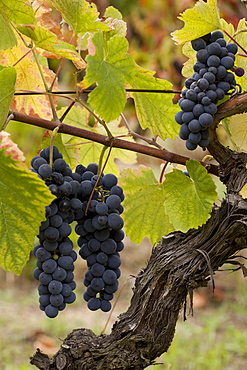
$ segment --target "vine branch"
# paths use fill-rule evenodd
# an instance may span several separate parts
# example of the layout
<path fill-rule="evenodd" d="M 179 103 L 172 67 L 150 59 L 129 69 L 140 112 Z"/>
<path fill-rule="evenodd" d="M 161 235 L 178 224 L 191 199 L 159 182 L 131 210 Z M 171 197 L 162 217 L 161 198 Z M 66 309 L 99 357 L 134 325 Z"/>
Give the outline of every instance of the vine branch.
<path fill-rule="evenodd" d="M 119 148 L 136 152 L 158 158 L 169 162 L 174 163 L 185 165 L 190 158 L 185 156 L 170 152 L 165 149 L 158 149 L 154 148 L 144 145 L 116 138 L 109 139 L 109 137 L 104 135 L 93 132 L 83 129 L 53 121 L 46 120 L 38 117 L 31 116 L 24 114 L 18 112 L 12 111 L 13 116 L 13 120 L 32 125 L 44 128 L 50 130 L 54 130 L 59 124 L 59 132 L 62 133 L 84 138 L 92 141 L 97 142 L 103 145 Z M 207 168 L 208 172 L 217 176 L 218 176 L 218 166 L 213 164 L 209 164 L 201 161 L 200 163 Z"/>

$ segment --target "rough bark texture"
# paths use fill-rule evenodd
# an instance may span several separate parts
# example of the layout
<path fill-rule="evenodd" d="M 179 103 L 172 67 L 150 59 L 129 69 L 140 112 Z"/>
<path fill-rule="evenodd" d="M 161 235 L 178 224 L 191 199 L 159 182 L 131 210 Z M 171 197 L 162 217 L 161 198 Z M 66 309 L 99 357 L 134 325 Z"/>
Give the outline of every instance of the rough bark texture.
<path fill-rule="evenodd" d="M 246 154 L 233 152 L 219 144 L 214 133 L 209 149 L 214 157 L 220 164 L 220 177 L 227 186 L 228 192 L 226 198 L 219 207 L 215 206 L 207 223 L 197 230 L 191 229 L 185 234 L 178 232 L 165 236 L 153 250 L 147 266 L 139 274 L 136 279 L 131 305 L 126 312 L 122 314 L 114 325 L 110 335 L 97 336 L 89 329 L 77 329 L 67 336 L 58 352 L 51 359 L 38 350 L 32 358 L 31 363 L 40 369 L 51 370 L 75 369 L 96 370 L 126 370 L 130 369 L 137 370 L 143 369 L 154 362 L 155 358 L 167 351 L 172 342 L 179 313 L 182 308 L 186 309 L 186 299 L 188 294 L 192 300 L 193 290 L 201 286 L 207 286 L 209 279 L 213 280 L 213 274 L 226 262 L 233 260 L 238 252 L 247 247 L 247 203 L 238 193 L 247 181 L 247 172 L 246 168 L 247 158 Z"/>

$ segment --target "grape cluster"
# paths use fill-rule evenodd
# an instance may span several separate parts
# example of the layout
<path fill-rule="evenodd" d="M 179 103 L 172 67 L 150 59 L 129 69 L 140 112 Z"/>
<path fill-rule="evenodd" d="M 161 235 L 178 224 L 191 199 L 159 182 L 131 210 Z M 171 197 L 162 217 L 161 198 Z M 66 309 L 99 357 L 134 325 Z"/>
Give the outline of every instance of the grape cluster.
<path fill-rule="evenodd" d="M 182 90 L 181 98 L 179 104 L 181 111 L 177 112 L 175 118 L 176 122 L 181 125 L 179 135 L 181 139 L 186 140 L 186 145 L 187 149 L 192 150 L 196 149 L 198 145 L 204 149 L 209 145 L 209 133 L 208 129 L 213 122 L 213 118 L 217 110 L 217 105 L 218 101 L 222 100 L 226 94 L 236 86 L 236 81 L 234 75 L 228 70 L 234 70 L 238 76 L 242 76 L 244 72 L 241 67 L 238 68 L 234 67 L 235 55 L 238 49 L 237 45 L 233 43 L 226 44 L 221 31 L 215 31 L 210 34 L 208 34 L 191 42 L 193 49 L 198 52 L 196 54 L 197 61 L 193 67 L 195 72 L 192 77 L 185 80 L 185 89 Z"/>
<path fill-rule="evenodd" d="M 34 276 L 40 283 L 38 288 L 40 307 L 48 317 L 53 318 L 57 316 L 59 311 L 63 310 L 67 304 L 73 303 L 77 297 L 73 291 L 76 286 L 74 279 L 74 262 L 77 258 L 77 254 L 73 249 L 73 244 L 69 237 L 72 229 L 70 225 L 74 220 L 74 202 L 78 202 L 77 195 L 80 189 L 80 183 L 75 179 L 71 170 L 64 160 L 56 147 L 53 150 L 53 163 L 52 167 L 48 164 L 50 155 L 50 148 L 48 147 L 40 152 L 40 156 L 34 157 L 31 162 L 33 168 L 32 171 L 37 173 L 40 178 L 44 180 L 52 193 L 57 197 L 50 205 L 46 207 L 46 220 L 41 223 L 38 237 L 39 239 L 39 244 L 35 246 L 33 252 L 37 260 L 37 267 L 34 272 Z"/>
<path fill-rule="evenodd" d="M 123 241 L 124 235 L 123 228 L 123 220 L 120 214 L 124 211 L 121 203 L 124 198 L 123 190 L 117 183 L 117 177 L 112 174 L 98 175 L 98 165 L 94 162 L 85 167 L 81 165 L 77 166 L 74 174 L 56 147 L 53 148 L 52 159 L 52 166 L 48 165 L 51 155 L 49 147 L 40 152 L 39 156 L 34 157 L 31 162 L 32 170 L 44 181 L 56 198 L 46 209 L 46 220 L 41 223 L 38 237 L 40 243 L 35 246 L 33 252 L 37 260 L 37 267 L 34 272 L 34 276 L 40 283 L 38 288 L 39 294 L 40 309 L 44 311 L 49 318 L 57 317 L 59 311 L 64 309 L 67 303 L 73 303 L 77 297 L 73 291 L 76 286 L 74 279 L 74 265 L 77 255 L 73 248 L 73 244 L 69 237 L 71 230 L 70 222 L 77 221 L 75 231 L 79 236 L 78 241 L 80 256 L 87 261 L 88 269 L 83 283 L 87 288 L 84 297 L 90 310 L 100 309 L 105 312 L 111 309 L 110 301 L 118 288 L 118 279 L 120 275 L 119 267 L 121 263 L 119 253 L 124 247 Z"/>
<path fill-rule="evenodd" d="M 76 171 L 81 177 L 81 192 L 78 197 L 82 202 L 83 206 L 82 210 L 76 214 L 77 225 L 75 231 L 79 235 L 78 244 L 80 248 L 79 255 L 87 261 L 88 270 L 85 275 L 84 284 L 87 288 L 83 296 L 87 303 L 89 309 L 94 311 L 100 309 L 105 312 L 109 311 L 111 308 L 110 300 L 113 300 L 113 294 L 118 290 L 118 279 L 120 275 L 120 271 L 119 267 L 121 263 L 119 253 L 124 247 L 123 241 L 124 233 L 122 229 L 123 225 L 123 220 L 120 214 L 124 211 L 121 203 L 124 198 L 123 189 L 117 185 L 117 178 L 114 174 L 97 175 L 98 167 L 96 163 L 92 163 L 86 168 L 81 165 L 77 166 Z M 88 200 L 94 188 L 93 199 Z"/>

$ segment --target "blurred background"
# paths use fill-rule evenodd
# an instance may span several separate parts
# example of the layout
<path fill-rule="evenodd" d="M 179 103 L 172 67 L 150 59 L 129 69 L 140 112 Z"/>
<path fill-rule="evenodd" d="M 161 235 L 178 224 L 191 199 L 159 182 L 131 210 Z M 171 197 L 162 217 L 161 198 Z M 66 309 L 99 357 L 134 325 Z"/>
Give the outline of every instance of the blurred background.
<path fill-rule="evenodd" d="M 153 247 L 146 239 L 139 245 L 135 245 L 126 237 L 125 248 L 121 254 L 122 261 L 119 293 L 115 294 L 114 304 L 116 304 L 111 313 L 93 312 L 88 310 L 82 296 L 84 291 L 83 278 L 86 268 L 85 261 L 76 261 L 75 278 L 77 285 L 77 301 L 69 306 L 54 319 L 47 318 L 38 306 L 37 282 L 33 278 L 33 271 L 36 266 L 34 258 L 30 255 L 30 260 L 20 276 L 0 270 L 0 328 L 1 332 L 0 347 L 0 370 L 27 370 L 35 368 L 29 364 L 29 357 L 39 348 L 46 353 L 51 355 L 55 353 L 61 344 L 61 340 L 75 328 L 89 328 L 99 335 L 102 331 L 109 333 L 112 325 L 120 313 L 126 311 L 131 298 L 134 278 L 147 263 Z M 167 369 L 178 370 L 219 370 L 223 369 L 238 370 L 246 368 L 247 356 L 247 284 L 240 271 L 232 273 L 229 266 L 225 266 L 226 271 L 218 272 L 215 277 L 216 289 L 213 296 L 211 287 L 197 290 L 194 295 L 194 315 L 189 315 L 184 323 L 182 315 L 178 323 L 175 338 L 168 352 L 159 358 L 156 366 L 149 366 L 149 370 L 163 370 Z M 182 89 L 184 79 L 181 75 L 182 66 L 185 59 L 179 46 L 175 46 L 170 36 L 171 32 L 182 27 L 182 22 L 177 19 L 177 15 L 195 4 L 195 0 L 121 0 L 99 0 L 93 2 L 97 4 L 99 11 L 103 14 L 106 7 L 112 5 L 119 9 L 128 25 L 128 38 L 130 45 L 129 51 L 138 64 L 145 68 L 156 71 L 156 76 L 171 81 L 175 89 Z M 12 122 L 7 126 L 13 141 L 17 142 L 24 153 L 29 164 L 31 158 L 36 155 L 44 130 L 19 123 Z M 246 8 L 240 0 L 218 1 L 222 18 L 236 25 L 239 19 L 246 16 Z M 59 81 L 62 88 L 74 89 L 73 66 L 68 62 L 63 68 Z M 125 113 L 134 130 L 149 135 L 141 131 L 134 113 L 132 102 L 128 101 Z M 179 141 L 167 140 L 165 144 L 168 149 L 186 155 L 191 155 Z M 159 171 L 161 161 L 140 155 L 137 161 Z M 202 159 L 206 153 L 199 150 L 192 154 L 196 159 Z M 50 65 L 55 71 L 57 67 L 57 60 L 51 60 Z M 72 236 L 76 246 L 76 235 Z M 108 318 L 109 322 L 105 329 Z"/>

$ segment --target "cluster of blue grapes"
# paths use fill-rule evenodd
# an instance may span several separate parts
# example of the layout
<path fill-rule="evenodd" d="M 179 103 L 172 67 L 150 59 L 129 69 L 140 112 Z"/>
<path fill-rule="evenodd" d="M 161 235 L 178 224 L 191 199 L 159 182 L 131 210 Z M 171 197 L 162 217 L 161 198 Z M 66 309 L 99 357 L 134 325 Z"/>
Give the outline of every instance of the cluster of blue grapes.
<path fill-rule="evenodd" d="M 245 73 L 241 67 L 234 67 L 235 55 L 238 49 L 237 45 L 233 43 L 226 44 L 221 31 L 215 31 L 200 38 L 196 39 L 191 42 L 193 49 L 198 52 L 196 54 L 197 61 L 194 65 L 194 72 L 193 76 L 185 81 L 185 89 L 182 90 L 181 98 L 179 104 L 181 111 L 177 112 L 175 119 L 177 123 L 181 125 L 179 135 L 181 139 L 186 140 L 186 145 L 187 149 L 192 150 L 196 149 L 198 145 L 204 149 L 209 145 L 209 133 L 208 129 L 213 122 L 213 118 L 217 110 L 217 103 L 224 98 L 225 94 L 232 90 L 236 84 L 235 76 L 228 70 L 234 70 L 236 75 L 241 76 Z"/>
<path fill-rule="evenodd" d="M 65 308 L 67 304 L 73 303 L 77 297 L 73 291 L 76 286 L 74 279 L 74 262 L 77 258 L 77 254 L 73 249 L 73 244 L 69 237 L 72 230 L 69 224 L 74 221 L 74 204 L 77 204 L 77 195 L 80 189 L 80 183 L 74 177 L 76 178 L 69 167 L 63 159 L 57 148 L 54 146 L 53 155 L 53 163 L 52 167 L 48 164 L 50 155 L 50 148 L 48 147 L 40 152 L 40 156 L 34 157 L 31 162 L 33 168 L 32 171 L 37 173 L 40 178 L 44 180 L 52 193 L 57 197 L 50 205 L 46 207 L 46 221 L 42 222 L 39 231 L 39 244 L 35 246 L 33 252 L 37 260 L 37 267 L 34 272 L 34 276 L 40 283 L 38 287 L 40 307 L 48 317 L 53 318 L 57 316 L 59 312 Z"/>
<path fill-rule="evenodd" d="M 40 152 L 39 156 L 34 157 L 31 162 L 32 170 L 44 181 L 56 198 L 46 209 L 46 221 L 42 222 L 39 231 L 39 244 L 35 246 L 33 252 L 37 260 L 37 267 L 34 272 L 34 276 L 40 283 L 38 288 L 39 294 L 40 309 L 50 318 L 56 317 L 60 311 L 64 309 L 67 303 L 73 303 L 77 297 L 73 291 L 76 286 L 74 279 L 74 265 L 77 255 L 73 248 L 73 244 L 69 237 L 71 230 L 70 222 L 77 221 L 76 232 L 79 236 L 78 243 L 80 250 L 79 254 L 82 258 L 87 260 L 88 270 L 85 276 L 84 283 L 87 288 L 84 297 L 90 310 L 100 309 L 105 312 L 111 309 L 110 301 L 118 288 L 118 279 L 120 275 L 119 267 L 121 263 L 119 253 L 124 247 L 123 241 L 124 235 L 123 228 L 123 220 L 120 215 L 124 211 L 121 203 L 124 198 L 123 190 L 117 183 L 117 178 L 114 174 L 98 175 L 98 165 L 94 162 L 85 167 L 79 164 L 74 174 L 66 163 L 56 147 L 53 148 L 52 159 L 52 167 L 49 163 L 51 154 L 49 147 Z"/>
<path fill-rule="evenodd" d="M 117 185 L 117 178 L 114 174 L 97 175 L 98 168 L 96 164 L 92 163 L 86 168 L 81 165 L 77 166 L 76 171 L 81 177 L 81 192 L 78 197 L 82 202 L 83 206 L 82 211 L 76 215 L 77 224 L 75 231 L 79 235 L 78 242 L 80 249 L 79 253 L 81 257 L 87 261 L 88 269 L 85 275 L 84 284 L 87 288 L 83 296 L 87 304 L 89 309 L 94 311 L 100 309 L 104 312 L 110 311 L 111 307 L 110 299 L 113 300 L 113 294 L 118 290 L 118 279 L 120 275 L 120 271 L 119 267 L 121 263 L 119 253 L 124 247 L 123 241 L 124 233 L 122 229 L 123 225 L 123 220 L 120 214 L 124 211 L 121 203 L 124 198 L 123 189 Z M 93 198 L 89 203 L 89 198 L 95 188 Z"/>

